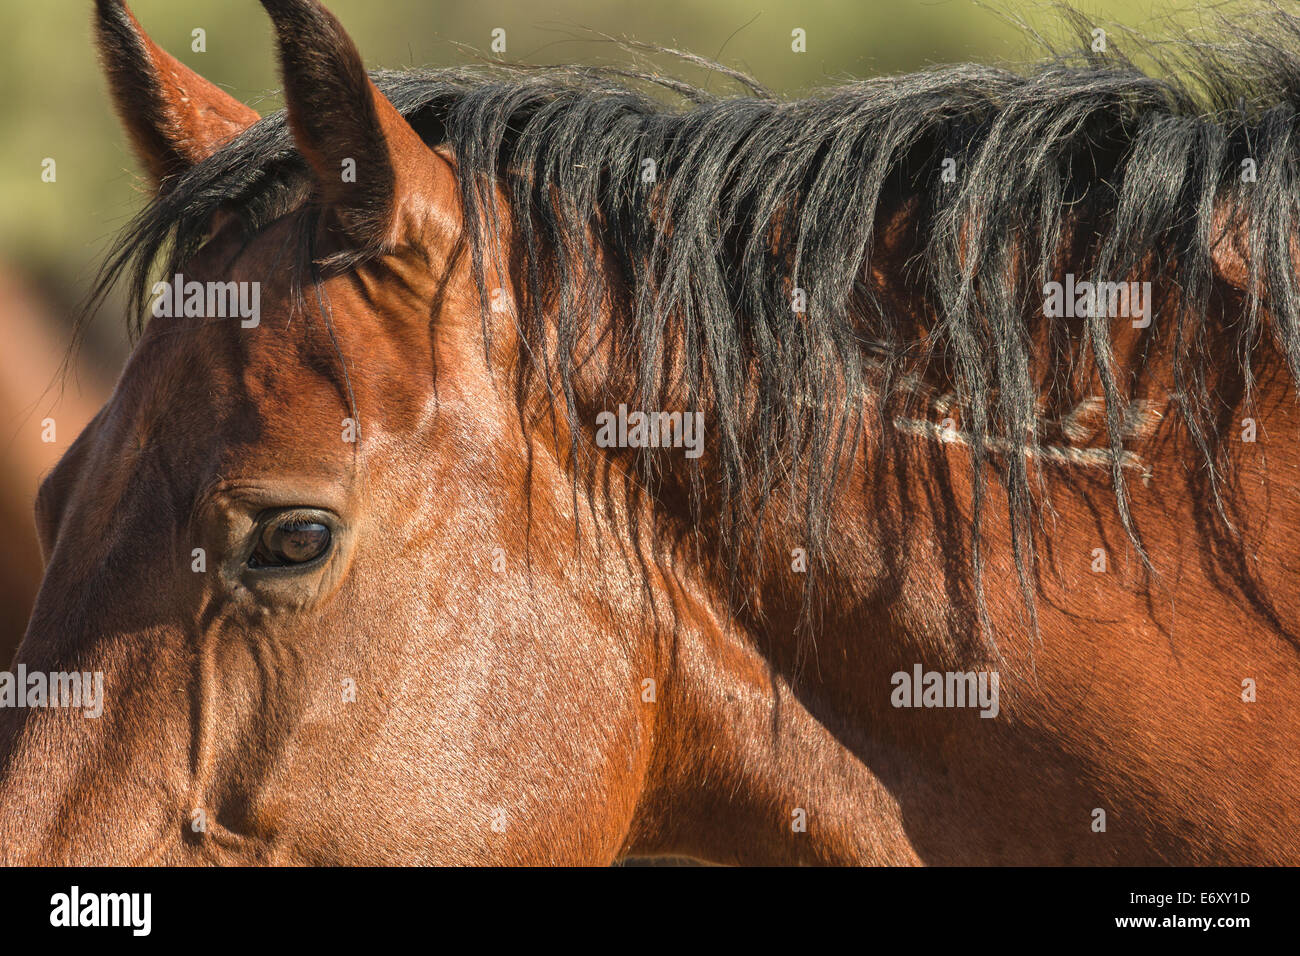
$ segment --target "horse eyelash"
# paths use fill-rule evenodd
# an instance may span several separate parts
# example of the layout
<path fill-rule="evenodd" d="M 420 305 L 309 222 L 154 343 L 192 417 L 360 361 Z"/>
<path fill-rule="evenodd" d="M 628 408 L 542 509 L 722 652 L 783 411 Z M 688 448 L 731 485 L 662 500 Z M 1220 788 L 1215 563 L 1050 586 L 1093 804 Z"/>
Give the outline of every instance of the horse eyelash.
<path fill-rule="evenodd" d="M 288 509 L 290 510 L 269 512 L 259 516 L 258 526 L 262 528 L 274 525 L 295 530 L 299 528 L 322 523 L 319 518 L 319 512 L 305 509 Z"/>

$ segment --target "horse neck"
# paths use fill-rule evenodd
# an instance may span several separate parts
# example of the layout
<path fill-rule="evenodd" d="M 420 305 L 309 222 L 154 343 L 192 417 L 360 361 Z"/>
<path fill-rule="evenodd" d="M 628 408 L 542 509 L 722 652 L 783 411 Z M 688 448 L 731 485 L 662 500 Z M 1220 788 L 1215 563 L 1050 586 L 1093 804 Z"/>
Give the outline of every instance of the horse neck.
<path fill-rule="evenodd" d="M 717 463 L 706 441 L 717 436 L 705 407 L 706 453 L 696 461 L 674 448 L 656 450 L 657 479 L 649 489 L 638 478 L 636 449 L 592 447 L 597 467 L 578 476 L 599 494 L 621 495 L 629 475 L 635 500 L 614 502 L 640 514 L 640 534 L 652 528 L 650 537 L 632 542 L 655 554 L 648 566 L 673 578 L 654 598 L 670 631 L 664 635 L 656 736 L 659 748 L 642 797 L 643 811 L 627 842 L 633 852 L 680 852 L 734 862 L 909 861 L 907 843 L 866 837 L 856 820 L 866 801 L 889 817 L 889 794 L 853 750 L 867 738 L 858 704 L 871 669 L 867 661 L 869 622 L 882 606 L 878 574 L 845 542 L 862 523 L 860 496 L 866 477 L 861 464 L 846 459 L 842 502 L 830 543 L 819 555 L 797 506 L 806 488 L 775 485 L 759 525 L 757 501 L 745 501 L 734 517 L 741 534 L 731 536 Z M 648 403 L 638 397 L 634 375 L 609 361 L 614 372 L 575 378 L 576 419 L 585 429 L 600 413 L 691 410 L 681 394 Z M 553 450 L 563 461 L 569 453 L 566 415 L 558 408 L 552 420 L 559 422 Z M 799 812 L 816 812 L 815 826 L 800 827 Z M 833 776 L 814 772 L 830 763 L 843 769 Z M 721 819 L 736 832 L 718 830 Z"/>

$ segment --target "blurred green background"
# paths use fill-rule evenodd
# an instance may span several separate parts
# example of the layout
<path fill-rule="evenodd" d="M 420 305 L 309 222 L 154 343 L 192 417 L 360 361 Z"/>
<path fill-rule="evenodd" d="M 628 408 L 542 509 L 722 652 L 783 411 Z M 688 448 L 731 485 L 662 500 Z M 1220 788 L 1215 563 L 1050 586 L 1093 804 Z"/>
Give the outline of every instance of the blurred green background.
<path fill-rule="evenodd" d="M 105 398 L 127 352 L 119 300 L 110 303 L 92 329 L 75 378 L 63 394 L 45 391 L 56 373 L 70 322 L 112 236 L 146 200 L 135 164 L 110 106 L 92 45 L 90 0 L 32 3 L 9 0 L 0 7 L 0 233 L 0 583 L 0 657 L 20 635 L 40 573 L 30 510 L 37 483 Z M 489 51 L 494 28 L 506 29 L 506 59 L 538 63 L 628 63 L 630 54 L 598 38 L 602 33 L 687 50 L 739 67 L 777 91 L 791 95 L 858 77 L 886 74 L 963 60 L 1020 62 L 1037 55 L 1032 41 L 997 10 L 1028 19 L 1053 33 L 1051 7 L 1009 2 L 992 9 L 962 0 L 475 0 L 328 0 L 372 67 L 437 66 L 473 62 L 472 50 Z M 131 6 L 147 32 L 173 54 L 263 113 L 279 108 L 270 25 L 257 0 L 137 0 Z M 1102 27 L 1115 23 L 1160 34 L 1169 19 L 1195 23 L 1202 5 L 1188 0 L 1102 0 L 1073 6 Z M 41 442 L 41 421 L 51 415 L 58 424 L 55 442 Z M 806 30 L 807 52 L 791 52 L 791 30 Z M 41 182 L 42 160 L 57 162 L 57 182 Z M 192 31 L 206 32 L 206 53 L 192 51 Z M 700 81 L 701 73 L 676 68 L 685 78 Z"/>

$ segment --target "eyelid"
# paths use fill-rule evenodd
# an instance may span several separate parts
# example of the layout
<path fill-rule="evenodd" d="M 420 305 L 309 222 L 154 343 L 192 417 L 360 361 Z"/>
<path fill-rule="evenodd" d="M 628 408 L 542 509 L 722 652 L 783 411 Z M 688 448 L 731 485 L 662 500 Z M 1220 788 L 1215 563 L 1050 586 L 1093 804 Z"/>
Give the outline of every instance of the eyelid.
<path fill-rule="evenodd" d="M 332 515 L 324 509 L 301 506 L 267 509 L 257 515 L 255 521 L 257 526 L 264 528 L 274 523 L 279 525 L 296 524 L 324 524 L 332 529 L 333 521 L 320 519 L 332 519 Z"/>

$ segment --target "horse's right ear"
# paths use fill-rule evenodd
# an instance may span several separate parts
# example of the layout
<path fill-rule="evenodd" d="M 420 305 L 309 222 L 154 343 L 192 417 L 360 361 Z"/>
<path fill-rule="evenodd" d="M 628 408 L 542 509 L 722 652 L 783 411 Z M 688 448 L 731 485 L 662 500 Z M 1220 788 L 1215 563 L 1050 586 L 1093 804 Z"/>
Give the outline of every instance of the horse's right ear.
<path fill-rule="evenodd" d="M 165 190 L 168 180 L 186 171 L 260 119 L 257 112 L 244 105 L 158 47 L 141 28 L 122 0 L 96 0 L 95 28 L 98 46 L 118 113 L 123 121 L 136 152 L 157 187 Z"/>

